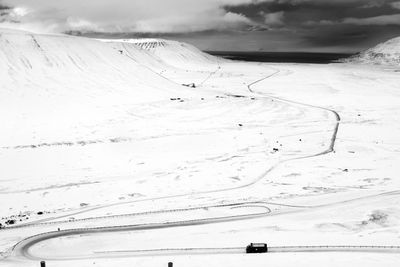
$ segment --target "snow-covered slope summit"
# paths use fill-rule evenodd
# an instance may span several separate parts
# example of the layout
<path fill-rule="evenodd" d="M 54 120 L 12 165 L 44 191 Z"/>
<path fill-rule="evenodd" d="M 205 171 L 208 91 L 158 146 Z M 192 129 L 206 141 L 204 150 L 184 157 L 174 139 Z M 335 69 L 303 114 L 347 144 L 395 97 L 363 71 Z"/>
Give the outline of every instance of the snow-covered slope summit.
<path fill-rule="evenodd" d="M 400 65 L 400 37 L 399 37 L 388 40 L 390 41 L 382 43 L 359 54 L 350 59 L 351 61 L 367 63 L 379 64 Z"/>
<path fill-rule="evenodd" d="M 168 94 L 168 89 L 178 88 L 173 82 L 165 86 L 166 81 L 161 77 L 131 58 L 121 54 L 107 44 L 92 39 L 59 35 L 43 35 L 24 32 L 5 30 L 0 30 L 0 75 L 3 88 L 0 93 L 9 92 L 13 93 L 30 90 L 30 95 L 37 95 L 42 92 L 52 97 L 62 94 L 70 95 L 75 92 L 82 97 L 88 96 L 95 97 L 109 95 L 115 96 L 120 95 L 130 95 L 131 99 L 155 98 Z M 162 79 L 163 87 L 158 85 Z"/>
<path fill-rule="evenodd" d="M 164 78 L 143 63 L 152 56 L 144 53 L 140 48 L 136 48 L 136 54 L 143 57 L 142 62 L 120 52 L 109 44 L 92 39 L 62 35 L 45 35 L 19 31 L 0 29 L 0 120 L 2 127 L 2 133 L 0 137 L 0 145 L 35 142 L 33 132 L 42 142 L 50 138 L 74 138 L 77 129 L 84 129 L 88 125 L 98 124 L 104 121 L 110 120 L 118 114 L 125 114 L 127 108 L 137 104 L 160 101 L 168 101 L 172 97 L 184 97 L 192 94 L 180 85 Z"/>
<path fill-rule="evenodd" d="M 157 59 L 163 62 L 168 65 L 180 68 L 197 69 L 204 67 L 209 69 L 211 65 L 216 65 L 220 59 L 216 57 L 203 52 L 195 47 L 189 44 L 176 41 L 160 39 L 119 39 L 117 40 L 107 40 L 111 42 L 125 43 L 125 46 L 131 48 L 132 45 L 138 47 L 152 55 Z"/>

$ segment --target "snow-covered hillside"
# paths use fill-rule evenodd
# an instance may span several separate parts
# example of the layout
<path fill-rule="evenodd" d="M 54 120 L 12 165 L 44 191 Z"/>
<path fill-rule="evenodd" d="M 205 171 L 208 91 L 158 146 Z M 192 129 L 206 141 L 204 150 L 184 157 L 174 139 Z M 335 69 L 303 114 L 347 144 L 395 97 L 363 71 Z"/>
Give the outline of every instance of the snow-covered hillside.
<path fill-rule="evenodd" d="M 23 93 L 9 89 L 17 87 L 24 91 L 24 83 L 29 83 L 29 90 L 38 90 L 52 97 L 59 95 L 72 95 L 77 92 L 80 97 L 96 98 L 102 96 L 110 97 L 121 96 L 125 98 L 128 94 L 132 96 L 131 101 L 135 100 L 140 101 L 147 97 L 153 98 L 170 95 L 165 86 L 160 86 L 158 81 L 164 80 L 140 64 L 140 60 L 136 61 L 120 53 L 107 44 L 86 38 L 80 38 L 62 35 L 41 35 L 9 30 L 0 30 L 0 70 L 2 81 L 2 94 L 7 92 L 11 94 Z M 168 87 L 175 87 L 171 82 Z"/>
<path fill-rule="evenodd" d="M 355 56 L 350 59 L 351 62 L 357 62 L 377 64 L 400 65 L 400 37 L 398 37 L 389 40 L 389 41 L 382 43 L 359 54 Z"/>
<path fill-rule="evenodd" d="M 148 52 L 172 67 L 191 69 L 210 68 L 210 65 L 214 65 L 218 63 L 221 59 L 215 57 L 205 53 L 201 51 L 195 47 L 186 43 L 176 41 L 160 39 L 122 39 L 118 40 L 108 40 L 111 42 L 115 42 L 124 44 L 127 49 L 132 49 L 132 44 Z"/>
<path fill-rule="evenodd" d="M 60 35 L 43 35 L 11 30 L 0 30 L 0 119 L 2 126 L 2 134 L 0 138 L 0 146 L 21 143 L 32 143 L 35 135 L 29 134 L 27 130 L 40 136 L 51 136 L 55 137 L 54 131 L 72 137 L 76 129 L 84 129 L 78 125 L 94 124 L 99 121 L 114 116 L 121 106 L 185 96 L 187 92 L 179 85 L 166 79 L 141 63 L 146 62 L 151 65 L 151 55 L 142 60 L 134 60 L 126 55 L 119 52 L 108 44 L 91 39 Z M 146 53 L 137 53 L 136 58 L 146 57 Z"/>

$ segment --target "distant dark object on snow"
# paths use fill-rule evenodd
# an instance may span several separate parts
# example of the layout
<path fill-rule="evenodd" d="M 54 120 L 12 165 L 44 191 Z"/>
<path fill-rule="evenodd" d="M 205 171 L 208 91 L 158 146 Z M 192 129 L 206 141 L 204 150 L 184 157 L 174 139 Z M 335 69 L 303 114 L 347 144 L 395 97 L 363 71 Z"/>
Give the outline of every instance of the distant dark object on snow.
<path fill-rule="evenodd" d="M 9 225 L 13 225 L 17 222 L 16 221 L 15 219 L 10 219 L 4 222 L 6 223 L 4 224 Z"/>
<path fill-rule="evenodd" d="M 182 84 L 182 85 L 187 87 L 196 88 L 196 87 L 195 83 L 190 83 L 188 84 Z"/>
<path fill-rule="evenodd" d="M 247 96 L 241 95 L 227 95 L 229 96 L 237 98 L 244 98 Z"/>
<path fill-rule="evenodd" d="M 264 253 L 268 252 L 268 247 L 266 243 L 252 243 L 246 247 L 246 253 Z"/>

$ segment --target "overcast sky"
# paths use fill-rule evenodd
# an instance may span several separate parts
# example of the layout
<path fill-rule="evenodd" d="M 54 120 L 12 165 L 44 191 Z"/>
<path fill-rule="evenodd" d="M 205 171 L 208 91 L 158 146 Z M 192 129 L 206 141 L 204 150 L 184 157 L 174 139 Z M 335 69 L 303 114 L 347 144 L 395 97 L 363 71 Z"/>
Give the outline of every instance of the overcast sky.
<path fill-rule="evenodd" d="M 154 36 L 187 41 L 207 50 L 228 50 L 235 51 L 244 50 L 277 51 L 310 51 L 355 52 L 369 47 L 393 37 L 400 36 L 400 0 L 0 0 L 0 27 L 17 28 L 38 32 L 70 32 L 93 36 L 132 37 L 137 36 Z"/>

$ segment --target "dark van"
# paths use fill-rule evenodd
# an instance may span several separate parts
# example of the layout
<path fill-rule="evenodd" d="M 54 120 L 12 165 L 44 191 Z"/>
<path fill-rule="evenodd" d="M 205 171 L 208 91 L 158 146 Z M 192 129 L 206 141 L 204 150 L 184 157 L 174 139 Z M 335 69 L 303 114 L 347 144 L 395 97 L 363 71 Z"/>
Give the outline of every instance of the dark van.
<path fill-rule="evenodd" d="M 264 253 L 268 252 L 268 249 L 267 244 L 263 243 L 252 243 L 246 247 L 246 253 Z"/>

